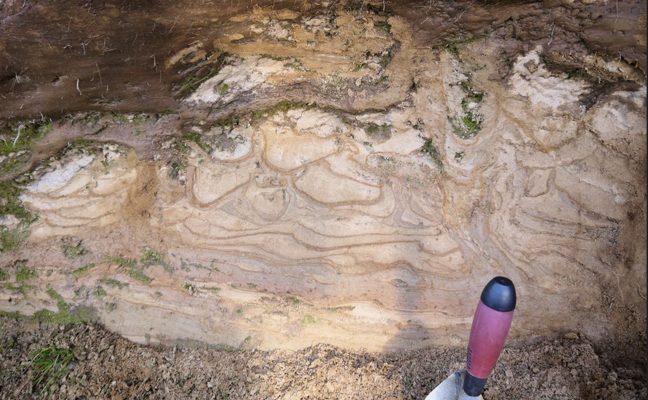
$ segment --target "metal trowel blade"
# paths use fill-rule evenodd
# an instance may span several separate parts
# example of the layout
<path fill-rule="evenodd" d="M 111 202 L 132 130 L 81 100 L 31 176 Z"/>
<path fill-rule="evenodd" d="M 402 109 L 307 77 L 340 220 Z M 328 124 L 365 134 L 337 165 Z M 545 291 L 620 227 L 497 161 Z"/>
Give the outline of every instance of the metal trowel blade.
<path fill-rule="evenodd" d="M 467 396 L 462 389 L 463 381 L 463 374 L 466 372 L 462 371 L 458 371 L 452 374 L 437 386 L 424 400 L 483 400 L 482 396 Z"/>

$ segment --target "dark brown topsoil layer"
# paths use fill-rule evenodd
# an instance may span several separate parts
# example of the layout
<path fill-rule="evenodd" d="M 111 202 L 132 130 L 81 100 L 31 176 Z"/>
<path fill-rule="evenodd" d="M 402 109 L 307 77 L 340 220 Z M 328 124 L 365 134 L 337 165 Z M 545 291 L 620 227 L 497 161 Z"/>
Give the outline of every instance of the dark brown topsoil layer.
<path fill-rule="evenodd" d="M 508 59 L 542 42 L 549 58 L 557 54 L 568 69 L 578 68 L 583 54 L 597 53 L 609 58 L 623 59 L 646 75 L 646 2 L 642 0 L 610 1 L 583 4 L 579 1 L 553 0 L 530 2 L 525 0 L 471 1 L 405 0 L 377 2 L 371 8 L 366 0 L 328 1 L 326 6 L 311 1 L 277 0 L 232 1 L 228 0 L 153 0 L 139 1 L 117 0 L 46 0 L 40 1 L 0 0 L 0 118 L 15 118 L 45 115 L 54 116 L 68 112 L 90 110 L 159 112 L 179 109 L 180 105 L 171 94 L 171 86 L 180 79 L 175 71 L 160 68 L 171 55 L 198 39 L 208 44 L 228 23 L 228 16 L 250 11 L 256 6 L 293 9 L 306 13 L 317 13 L 320 8 L 335 8 L 341 5 L 343 9 L 400 15 L 408 20 L 417 46 L 429 48 L 443 46 L 454 41 L 491 34 L 505 39 L 509 44 L 502 59 Z"/>
<path fill-rule="evenodd" d="M 461 368 L 464 358 L 464 348 L 434 348 L 394 354 L 355 353 L 324 345 L 318 345 L 296 352 L 220 349 L 185 345 L 174 348 L 136 345 L 96 325 L 44 326 L 30 320 L 0 317 L 0 399 L 48 398 L 77 399 L 147 399 L 400 399 L 422 399 L 452 371 Z M 645 338 L 595 351 L 590 343 L 573 334 L 557 339 L 542 338 L 510 344 L 504 351 L 487 387 L 484 397 L 488 400 L 501 399 L 648 399 L 645 369 Z M 43 393 L 41 387 L 33 387 L 34 373 L 30 360 L 34 353 L 49 346 L 72 349 L 75 358 L 64 377 L 50 387 L 49 394 Z"/>

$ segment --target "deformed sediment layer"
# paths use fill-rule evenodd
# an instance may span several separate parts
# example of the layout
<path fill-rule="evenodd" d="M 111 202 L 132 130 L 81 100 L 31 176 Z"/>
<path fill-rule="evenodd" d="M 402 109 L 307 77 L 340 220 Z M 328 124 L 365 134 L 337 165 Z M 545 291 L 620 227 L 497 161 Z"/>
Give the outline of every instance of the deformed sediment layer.
<path fill-rule="evenodd" d="M 1 309 L 28 312 L 57 307 L 46 288 L 53 288 L 68 303 L 95 307 L 98 318 L 109 328 L 139 342 L 170 342 L 187 339 L 245 347 L 297 349 L 320 343 L 375 350 L 421 347 L 430 344 L 461 344 L 466 338 L 479 291 L 492 275 L 507 275 L 517 283 L 520 300 L 512 335 L 523 336 L 576 330 L 598 340 L 621 330 L 635 329 L 645 316 L 645 251 L 638 245 L 645 222 L 645 84 L 614 61 L 596 56 L 620 81 L 600 90 L 597 76 L 576 77 L 549 67 L 544 45 L 532 46 L 511 61 L 510 73 L 503 82 L 497 74 L 504 41 L 496 35 L 445 49 L 418 49 L 408 20 L 374 11 L 360 16 L 342 8 L 334 14 L 305 16 L 291 10 L 259 9 L 233 16 L 217 37 L 198 41 L 158 61 L 163 68 L 185 71 L 175 91 L 183 113 L 154 117 L 95 114 L 59 120 L 45 139 L 54 146 L 73 135 L 121 143 L 73 143 L 32 171 L 19 200 L 36 217 L 25 247 L 0 256 L 8 278 L 0 293 Z M 34 270 L 34 274 L 18 279 L 18 268 Z M 198 66 L 211 72 L 192 76 Z"/>

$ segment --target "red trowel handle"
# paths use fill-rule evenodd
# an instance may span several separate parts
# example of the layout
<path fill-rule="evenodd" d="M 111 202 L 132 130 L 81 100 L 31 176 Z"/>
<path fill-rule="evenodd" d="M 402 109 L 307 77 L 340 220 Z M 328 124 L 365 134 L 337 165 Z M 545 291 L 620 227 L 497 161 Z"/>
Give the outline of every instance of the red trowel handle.
<path fill-rule="evenodd" d="M 473 319 L 467 355 L 467 372 L 464 380 L 463 389 L 468 396 L 479 396 L 483 391 L 486 381 L 492 370 L 503 348 L 511 324 L 516 303 L 516 292 L 512 281 L 504 277 L 495 277 L 484 288 Z"/>

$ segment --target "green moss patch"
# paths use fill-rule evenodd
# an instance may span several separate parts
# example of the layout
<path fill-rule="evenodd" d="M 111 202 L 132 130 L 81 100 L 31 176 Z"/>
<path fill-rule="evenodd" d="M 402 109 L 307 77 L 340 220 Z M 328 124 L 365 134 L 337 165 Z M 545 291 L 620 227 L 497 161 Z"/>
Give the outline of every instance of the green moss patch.
<path fill-rule="evenodd" d="M 230 88 L 228 84 L 223 82 L 222 83 L 218 85 L 218 91 L 221 96 L 223 96 L 228 93 L 228 92 Z"/>
<path fill-rule="evenodd" d="M 143 266 L 160 265 L 164 264 L 164 262 L 162 254 L 146 246 L 142 251 L 140 258 L 140 262 Z"/>
<path fill-rule="evenodd" d="M 428 155 L 437 166 L 441 169 L 443 169 L 443 166 L 440 155 L 432 139 L 427 139 L 421 149 L 421 152 Z"/>
<path fill-rule="evenodd" d="M 388 124 L 381 124 L 379 125 L 370 121 L 364 129 L 368 136 L 374 139 L 383 141 L 389 139 L 391 136 L 392 127 Z"/>
<path fill-rule="evenodd" d="M 462 139 L 469 139 L 475 137 L 481 129 L 481 125 L 484 117 L 478 111 L 484 97 L 484 93 L 475 89 L 468 79 L 459 83 L 461 88 L 464 93 L 464 96 L 461 102 L 461 114 L 452 120 L 453 132 Z"/>
<path fill-rule="evenodd" d="M 138 263 L 136 259 L 127 258 L 119 256 L 115 257 L 111 257 L 107 260 L 116 265 L 125 270 L 125 271 L 129 277 L 144 284 L 148 284 L 152 282 L 152 278 L 148 277 L 142 270 L 138 265 Z"/>
<path fill-rule="evenodd" d="M 51 120 L 47 118 L 43 118 L 38 120 L 20 121 L 6 123 L 0 127 L 0 176 L 13 172 L 23 166 L 30 159 L 31 153 L 31 147 L 33 142 L 45 136 L 50 130 L 52 126 Z"/>
<path fill-rule="evenodd" d="M 5 289 L 27 296 L 28 292 L 34 288 L 34 286 L 28 283 L 32 280 L 37 277 L 36 271 L 27 267 L 25 260 L 19 260 L 13 263 L 15 270 L 15 282 L 8 282 L 9 274 L 3 271 L 3 275 L 4 279 L 0 279 L 4 281 L 1 286 Z"/>
<path fill-rule="evenodd" d="M 472 43 L 484 38 L 488 35 L 486 34 L 479 34 L 474 36 L 462 37 L 456 37 L 448 39 L 443 43 L 442 48 L 447 51 L 455 57 L 459 57 L 460 48 L 470 43 Z"/>
<path fill-rule="evenodd" d="M 25 209 L 20 200 L 19 197 L 23 189 L 15 183 L 6 181 L 4 182 L 0 182 L 0 215 L 12 215 L 25 223 L 29 223 L 33 222 L 35 218 L 30 212 Z"/>
<path fill-rule="evenodd" d="M 23 189 L 19 185 L 12 181 L 0 182 L 0 217 L 9 218 L 16 218 L 19 225 L 11 227 L 0 225 L 0 252 L 8 252 L 19 248 L 29 235 L 29 231 L 28 226 L 36 219 L 22 204 L 19 197 Z"/>
<path fill-rule="evenodd" d="M 251 112 L 251 116 L 252 120 L 257 120 L 263 117 L 270 116 L 275 114 L 279 112 L 284 112 L 288 111 L 292 109 L 301 108 L 309 108 L 308 104 L 298 101 L 286 100 L 282 100 L 277 103 L 273 105 L 268 107 L 255 110 Z"/>
<path fill-rule="evenodd" d="M 221 288 L 217 287 L 206 287 L 208 288 L 204 288 L 204 289 L 209 291 L 215 295 L 218 295 L 221 290 Z"/>
<path fill-rule="evenodd" d="M 153 281 L 151 280 L 153 279 L 148 276 L 141 270 L 135 267 L 134 267 L 127 270 L 127 274 L 133 279 L 140 282 L 146 284 L 148 284 Z"/>
<path fill-rule="evenodd" d="M 28 281 L 37 277 L 37 273 L 34 270 L 27 267 L 22 263 L 21 263 L 17 266 L 16 273 L 16 282 L 21 283 Z"/>
<path fill-rule="evenodd" d="M 137 260 L 120 256 L 116 256 L 114 257 L 110 257 L 109 256 L 108 261 L 120 267 L 125 268 L 135 267 L 137 264 Z"/>
<path fill-rule="evenodd" d="M 481 128 L 481 122 L 478 118 L 476 114 L 469 112 L 464 115 L 460 118 L 455 120 L 453 124 L 453 129 L 456 135 L 463 139 L 469 139 L 475 137 Z"/>
<path fill-rule="evenodd" d="M 29 235 L 29 231 L 25 228 L 9 229 L 5 227 L 0 227 L 0 252 L 7 252 L 12 251 L 18 248 L 25 242 Z"/>
<path fill-rule="evenodd" d="M 125 282 L 122 282 L 116 279 L 107 277 L 103 277 L 98 280 L 99 283 L 107 286 L 114 287 L 119 288 L 117 289 L 122 289 L 129 286 L 129 284 Z"/>
<path fill-rule="evenodd" d="M 102 286 L 97 286 L 94 291 L 96 296 L 99 297 L 104 297 L 108 294 Z"/>
<path fill-rule="evenodd" d="M 93 263 L 89 263 L 73 271 L 72 274 L 77 278 L 79 277 L 89 270 L 95 267 L 95 264 Z"/>
<path fill-rule="evenodd" d="M 567 72 L 567 79 L 578 80 L 583 80 L 588 79 L 589 75 L 585 69 L 580 68 L 576 68 L 571 70 Z"/>
<path fill-rule="evenodd" d="M 193 131 L 191 131 L 184 134 L 183 138 L 183 142 L 191 141 L 195 143 L 204 151 L 209 154 L 213 151 L 212 147 L 207 143 L 203 139 L 200 133 Z M 188 148 L 184 142 L 181 146 L 181 150 L 186 153 L 189 148 Z"/>
<path fill-rule="evenodd" d="M 384 31 L 385 33 L 390 34 L 391 32 L 392 27 L 390 23 L 389 23 L 386 18 L 385 20 L 374 21 L 374 26 Z"/>
<path fill-rule="evenodd" d="M 55 324 L 75 324 L 93 321 L 97 319 L 95 311 L 91 307 L 83 306 L 79 306 L 72 309 L 64 300 L 61 295 L 49 286 L 46 293 L 55 301 L 59 312 L 55 312 L 46 309 L 36 312 L 33 316 L 33 318 L 44 323 Z"/>
<path fill-rule="evenodd" d="M 69 243 L 63 244 L 62 249 L 65 256 L 69 258 L 76 258 L 86 254 L 88 252 L 83 245 L 81 239 L 75 243 Z"/>
<path fill-rule="evenodd" d="M 169 177 L 175 180 L 179 180 L 183 176 L 187 166 L 186 165 L 182 160 L 177 159 L 172 161 L 171 161 L 169 165 Z"/>

